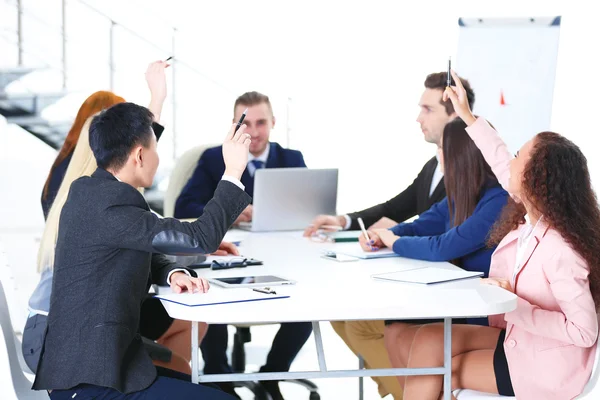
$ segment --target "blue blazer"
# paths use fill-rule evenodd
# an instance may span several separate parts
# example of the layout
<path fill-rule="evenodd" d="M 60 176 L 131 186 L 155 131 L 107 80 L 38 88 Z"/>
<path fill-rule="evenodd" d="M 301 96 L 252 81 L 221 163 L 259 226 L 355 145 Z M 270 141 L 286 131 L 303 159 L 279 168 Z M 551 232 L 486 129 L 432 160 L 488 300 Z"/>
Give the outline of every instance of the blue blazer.
<path fill-rule="evenodd" d="M 207 150 L 203 153 L 192 176 L 184 188 L 176 201 L 174 213 L 174 218 L 196 218 L 202 215 L 205 206 L 212 197 L 220 180 L 225 170 L 225 166 L 222 154 L 222 146 L 218 146 Z M 275 142 L 271 142 L 269 153 L 265 168 L 283 168 L 306 167 L 301 151 L 285 149 Z M 245 187 L 245 191 L 251 196 L 253 195 L 254 179 L 246 169 L 241 178 L 241 182 Z"/>
<path fill-rule="evenodd" d="M 495 248 L 487 248 L 486 241 L 492 227 L 500 215 L 502 209 L 507 203 L 508 193 L 499 186 L 495 186 L 485 189 L 472 215 L 464 222 L 456 227 L 451 227 L 449 216 L 448 202 L 446 198 L 432 206 L 429 210 L 420 215 L 418 219 L 411 223 L 402 223 L 390 228 L 394 233 L 401 237 L 393 245 L 393 251 L 403 257 L 431 261 L 446 261 L 457 260 L 460 267 L 466 270 L 483 272 L 486 278 L 488 276 L 492 254 Z"/>

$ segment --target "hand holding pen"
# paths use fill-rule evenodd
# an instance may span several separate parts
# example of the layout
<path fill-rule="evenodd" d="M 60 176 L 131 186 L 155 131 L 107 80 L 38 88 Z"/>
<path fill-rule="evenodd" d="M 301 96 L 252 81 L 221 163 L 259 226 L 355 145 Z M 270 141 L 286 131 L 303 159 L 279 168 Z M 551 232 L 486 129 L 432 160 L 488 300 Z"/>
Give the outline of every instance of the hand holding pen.
<path fill-rule="evenodd" d="M 468 100 L 466 90 L 465 90 L 459 77 L 453 69 L 451 73 L 454 80 L 455 86 L 447 87 L 443 94 L 443 100 L 446 101 L 450 100 L 451 101 L 455 111 L 460 118 L 469 126 L 476 120 L 471 111 Z"/>
<path fill-rule="evenodd" d="M 379 237 L 376 232 L 371 231 L 367 232 L 362 218 L 358 218 L 358 222 L 362 232 L 362 235 L 359 236 L 359 243 L 361 247 L 364 251 L 370 252 L 379 250 L 382 247 L 384 247 L 383 243 Z"/>

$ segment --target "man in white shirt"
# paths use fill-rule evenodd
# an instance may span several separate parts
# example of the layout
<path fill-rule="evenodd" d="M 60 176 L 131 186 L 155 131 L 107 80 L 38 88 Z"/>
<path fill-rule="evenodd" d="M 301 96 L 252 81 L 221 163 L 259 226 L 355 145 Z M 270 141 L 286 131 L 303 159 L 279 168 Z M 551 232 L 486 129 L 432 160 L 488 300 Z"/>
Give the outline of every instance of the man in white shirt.
<path fill-rule="evenodd" d="M 360 216 L 369 229 L 388 228 L 415 216 L 427 210 L 434 204 L 442 200 L 446 196 L 443 180 L 443 173 L 439 164 L 437 157 L 433 157 L 424 166 L 412 184 L 402 192 L 390 200 L 364 210 L 344 215 L 319 215 L 305 231 L 305 236 L 311 236 L 325 225 L 338 226 L 346 230 L 358 230 L 359 226 L 357 220 Z M 441 149 L 441 141 L 443 130 L 446 124 L 457 117 L 452 106 L 442 100 L 442 95 L 446 85 L 446 72 L 428 74 L 424 83 L 425 89 L 419 101 L 420 110 L 417 119 L 425 140 Z M 471 107 L 474 103 L 475 95 L 468 82 L 462 78 Z"/>

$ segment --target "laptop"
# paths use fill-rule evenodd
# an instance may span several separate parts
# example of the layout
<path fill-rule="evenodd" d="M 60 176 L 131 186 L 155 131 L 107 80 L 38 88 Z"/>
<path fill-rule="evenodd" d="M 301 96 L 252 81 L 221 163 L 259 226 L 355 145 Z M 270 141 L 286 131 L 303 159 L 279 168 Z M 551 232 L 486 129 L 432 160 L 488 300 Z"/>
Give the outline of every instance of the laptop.
<path fill-rule="evenodd" d="M 306 228 L 318 214 L 336 215 L 338 176 L 338 169 L 278 168 L 265 168 L 256 170 L 254 179 L 253 212 L 253 221 L 248 223 L 240 223 L 239 228 L 256 232 L 302 230 Z"/>

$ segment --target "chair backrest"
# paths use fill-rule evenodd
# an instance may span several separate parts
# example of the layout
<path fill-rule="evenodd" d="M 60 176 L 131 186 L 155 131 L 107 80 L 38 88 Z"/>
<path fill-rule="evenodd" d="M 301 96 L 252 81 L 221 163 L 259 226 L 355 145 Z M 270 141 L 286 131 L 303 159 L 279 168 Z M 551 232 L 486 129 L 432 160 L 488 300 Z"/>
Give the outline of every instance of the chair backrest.
<path fill-rule="evenodd" d="M 15 335 L 10 317 L 9 309 L 2 283 L 0 281 L 0 324 L 4 338 L 4 343 L 6 347 L 14 391 L 18 399 L 48 399 L 47 395 L 43 392 L 38 392 L 31 389 L 32 383 L 26 377 L 21 367 L 17 352 L 22 350 L 17 349 L 16 343 L 18 342 Z"/>
<path fill-rule="evenodd" d="M 600 340 L 597 339 L 596 346 L 596 350 L 595 359 L 591 375 L 581 395 L 576 398 L 579 399 L 596 399 L 600 398 Z"/>
<path fill-rule="evenodd" d="M 189 150 L 179 157 L 171 173 L 167 190 L 165 194 L 163 206 L 163 213 L 165 217 L 173 217 L 174 213 L 175 204 L 182 190 L 192 175 L 199 159 L 203 152 L 207 149 L 216 146 L 213 144 L 211 145 L 204 145 L 195 147 Z"/>

